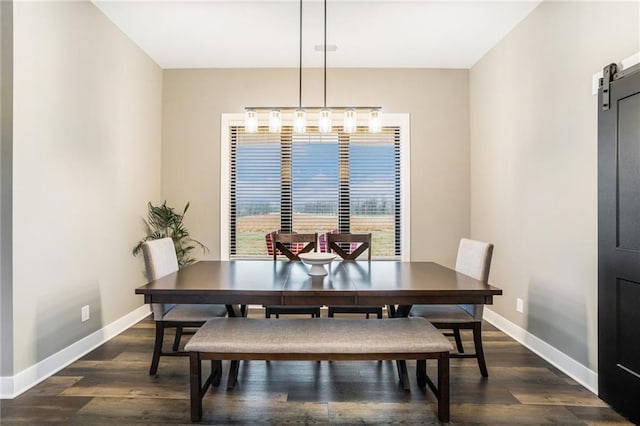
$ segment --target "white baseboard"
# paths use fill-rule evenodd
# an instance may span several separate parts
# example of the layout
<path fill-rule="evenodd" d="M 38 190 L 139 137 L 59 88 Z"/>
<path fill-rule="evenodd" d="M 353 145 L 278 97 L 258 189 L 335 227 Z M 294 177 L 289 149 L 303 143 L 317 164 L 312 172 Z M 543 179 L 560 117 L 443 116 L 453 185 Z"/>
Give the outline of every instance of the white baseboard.
<path fill-rule="evenodd" d="M 485 307 L 484 312 L 484 319 L 550 363 L 589 390 L 597 395 L 598 393 L 598 374 L 537 337 L 493 311 Z"/>
<path fill-rule="evenodd" d="M 0 377 L 0 398 L 11 399 L 16 397 L 57 372 L 130 327 L 150 314 L 149 305 L 143 305 L 113 322 L 32 366 L 10 377 Z"/>

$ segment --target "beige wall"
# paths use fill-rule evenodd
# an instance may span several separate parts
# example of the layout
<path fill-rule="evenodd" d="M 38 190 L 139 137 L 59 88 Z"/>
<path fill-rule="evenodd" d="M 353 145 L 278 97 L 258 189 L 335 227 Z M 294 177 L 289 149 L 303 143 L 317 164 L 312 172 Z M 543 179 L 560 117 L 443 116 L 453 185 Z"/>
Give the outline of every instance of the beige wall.
<path fill-rule="evenodd" d="M 13 2 L 0 2 L 0 376 L 7 376 L 12 374 L 13 360 L 12 346 L 13 336 L 12 294 L 12 267 L 11 263 L 12 229 L 12 202 L 11 198 L 12 186 L 11 160 L 13 143 L 13 49 Z M 0 384 L 0 394 L 3 388 Z"/>
<path fill-rule="evenodd" d="M 413 260 L 435 260 L 449 265 L 453 264 L 459 238 L 469 234 L 469 219 L 468 70 L 403 69 L 328 69 L 327 101 L 328 105 L 381 105 L 385 112 L 409 113 L 411 122 L 411 255 Z M 209 69 L 205 70 L 164 70 L 162 196 L 171 204 L 181 208 L 188 200 L 192 205 L 185 223 L 194 236 L 203 241 L 211 250 L 209 258 L 219 258 L 220 118 L 221 113 L 242 112 L 244 106 L 296 105 L 298 100 L 298 69 Z M 322 70 L 304 69 L 303 105 L 322 105 Z"/>
<path fill-rule="evenodd" d="M 123 316 L 142 304 L 142 299 L 134 294 L 134 288 L 144 283 L 141 260 L 131 257 L 131 249 L 143 233 L 140 218 L 146 215 L 146 202 L 160 200 L 160 152 L 162 70 L 126 37 L 89 2 L 18 2 L 14 4 L 15 77 L 13 183 L 14 242 L 13 249 L 14 374 Z M 80 308 L 88 303 L 91 308 L 91 320 L 80 323 Z"/>
<path fill-rule="evenodd" d="M 471 236 L 495 243 L 494 257 L 490 281 L 504 289 L 504 296 L 495 299 L 495 311 L 593 370 L 597 369 L 597 98 L 591 94 L 591 76 L 609 63 L 621 60 L 640 50 L 638 2 L 544 2 L 489 53 L 472 68 L 470 75 L 471 141 Z M 524 297 L 525 309 L 524 315 L 516 312 L 516 297 Z"/>

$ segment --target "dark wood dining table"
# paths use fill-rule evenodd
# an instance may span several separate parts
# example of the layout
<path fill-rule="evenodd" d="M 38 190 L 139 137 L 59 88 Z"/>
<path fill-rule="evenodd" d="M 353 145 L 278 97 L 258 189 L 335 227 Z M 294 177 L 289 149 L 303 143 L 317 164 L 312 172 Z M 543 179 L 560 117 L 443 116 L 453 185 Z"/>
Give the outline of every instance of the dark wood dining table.
<path fill-rule="evenodd" d="M 266 305 L 348 305 L 387 306 L 390 317 L 407 317 L 413 304 L 493 304 L 493 296 L 502 295 L 502 290 L 434 262 L 413 261 L 409 262 L 380 260 L 368 261 L 334 261 L 327 268 L 327 276 L 312 276 L 308 274 L 309 266 L 297 261 L 248 260 L 233 260 L 229 261 L 201 261 L 135 289 L 135 294 L 143 294 L 145 303 L 205 303 L 226 304 L 229 316 L 237 317 L 246 315 L 246 306 L 251 304 Z M 398 362 L 398 370 L 403 386 L 408 389 L 408 379 L 405 362 Z M 237 363 L 233 366 L 237 371 Z"/>

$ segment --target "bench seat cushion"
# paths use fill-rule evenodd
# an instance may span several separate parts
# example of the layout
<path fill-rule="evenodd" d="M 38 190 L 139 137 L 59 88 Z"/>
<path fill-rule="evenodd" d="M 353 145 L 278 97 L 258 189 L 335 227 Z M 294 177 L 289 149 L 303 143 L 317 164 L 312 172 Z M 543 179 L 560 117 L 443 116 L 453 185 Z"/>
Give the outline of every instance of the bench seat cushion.
<path fill-rule="evenodd" d="M 225 353 L 253 353 L 270 354 L 289 353 L 312 354 L 359 354 L 382 353 L 422 353 L 445 352 L 453 350 L 449 340 L 439 331 L 427 321 L 422 318 L 403 318 L 378 320 L 325 318 L 321 319 L 281 319 L 277 320 L 238 318 L 215 318 L 206 322 L 187 343 L 184 350 L 196 352 Z"/>

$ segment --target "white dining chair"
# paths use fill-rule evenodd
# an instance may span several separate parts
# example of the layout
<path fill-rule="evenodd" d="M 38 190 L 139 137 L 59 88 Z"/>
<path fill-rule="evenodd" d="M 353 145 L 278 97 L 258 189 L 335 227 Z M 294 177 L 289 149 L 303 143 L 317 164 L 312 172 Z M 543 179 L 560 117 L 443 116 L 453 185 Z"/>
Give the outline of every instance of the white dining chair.
<path fill-rule="evenodd" d="M 446 335 L 451 335 L 455 338 L 457 353 L 451 354 L 451 358 L 476 358 L 482 376 L 487 378 L 488 374 L 482 343 L 481 330 L 484 304 L 474 305 L 414 305 L 410 313 L 411 316 L 418 316 L 426 319 L 439 329 L 449 330 L 453 332 Z M 463 238 L 460 242 L 457 255 L 456 266 L 456 271 L 481 281 L 487 283 L 489 275 L 493 249 L 493 244 Z M 471 354 L 465 353 L 460 334 L 460 329 L 472 329 L 475 353 Z"/>
<path fill-rule="evenodd" d="M 224 317 L 227 313 L 226 305 L 196 304 L 164 304 L 152 303 L 152 310 L 156 328 L 154 348 L 149 374 L 156 375 L 161 356 L 189 356 L 188 352 L 179 351 L 180 342 L 183 332 L 183 328 L 190 328 L 199 327 L 209 319 L 216 317 Z M 179 270 L 174 243 L 170 237 L 147 241 L 142 246 L 147 278 L 150 282 L 175 272 Z M 168 328 L 175 328 L 176 332 L 171 353 L 163 351 L 164 331 Z"/>

